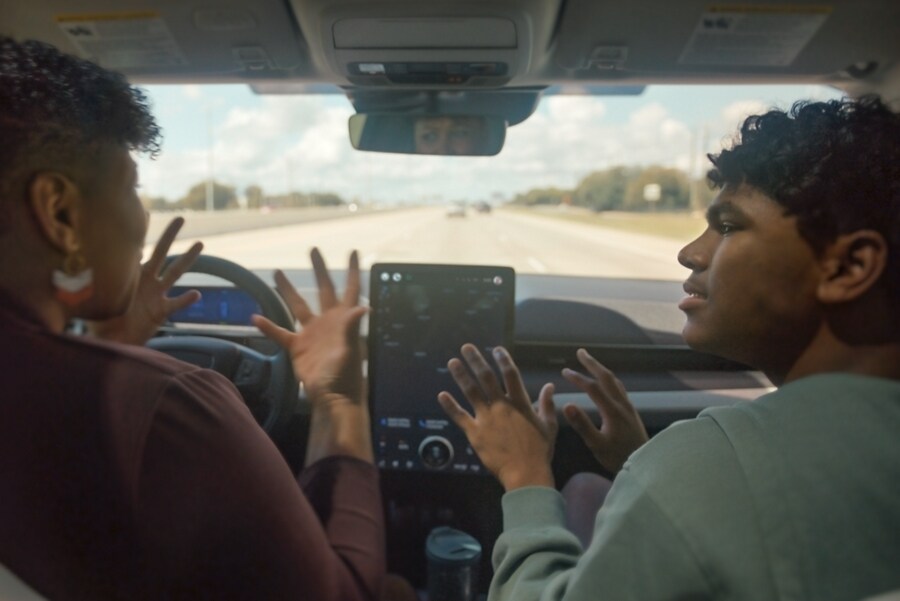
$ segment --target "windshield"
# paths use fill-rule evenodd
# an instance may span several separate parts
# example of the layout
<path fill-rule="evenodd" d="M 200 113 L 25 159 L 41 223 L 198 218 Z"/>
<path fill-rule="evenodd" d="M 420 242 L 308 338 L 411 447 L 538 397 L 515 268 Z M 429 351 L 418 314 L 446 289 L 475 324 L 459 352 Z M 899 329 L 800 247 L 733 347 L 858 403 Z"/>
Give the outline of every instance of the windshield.
<path fill-rule="evenodd" d="M 308 248 L 318 245 L 328 261 L 340 266 L 352 248 L 358 249 L 364 270 L 376 262 L 417 262 L 509 265 L 520 273 L 670 280 L 683 280 L 686 272 L 676 261 L 677 251 L 705 228 L 704 210 L 714 193 L 705 185 L 706 153 L 717 152 L 730 139 L 745 116 L 773 106 L 787 107 L 796 99 L 840 97 L 838 90 L 814 86 L 653 86 L 638 96 L 547 95 L 527 120 L 508 129 L 505 147 L 498 156 L 484 157 L 402 155 L 355 151 L 348 138 L 347 122 L 354 110 L 343 95 L 258 96 L 245 85 L 145 86 L 165 136 L 163 151 L 155 160 L 140 156 L 141 195 L 151 214 L 146 257 L 165 224 L 176 214 L 185 214 L 187 224 L 173 252 L 184 250 L 197 237 L 205 242 L 205 252 L 254 268 L 309 268 Z"/>

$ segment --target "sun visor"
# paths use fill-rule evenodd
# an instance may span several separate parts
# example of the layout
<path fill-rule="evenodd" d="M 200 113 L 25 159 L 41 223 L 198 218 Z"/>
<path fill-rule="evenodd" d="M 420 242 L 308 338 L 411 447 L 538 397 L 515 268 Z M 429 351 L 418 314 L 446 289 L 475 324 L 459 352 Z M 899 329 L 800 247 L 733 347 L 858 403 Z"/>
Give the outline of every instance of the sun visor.
<path fill-rule="evenodd" d="M 256 0 L 242 3 L 144 2 L 137 0 L 102 0 L 9 2 L 0 0 L 0 29 L 20 39 L 38 39 L 110 69 L 122 72 L 134 83 L 195 83 L 285 80 L 299 73 L 307 59 L 304 41 L 298 35 L 287 6 L 282 0 Z"/>

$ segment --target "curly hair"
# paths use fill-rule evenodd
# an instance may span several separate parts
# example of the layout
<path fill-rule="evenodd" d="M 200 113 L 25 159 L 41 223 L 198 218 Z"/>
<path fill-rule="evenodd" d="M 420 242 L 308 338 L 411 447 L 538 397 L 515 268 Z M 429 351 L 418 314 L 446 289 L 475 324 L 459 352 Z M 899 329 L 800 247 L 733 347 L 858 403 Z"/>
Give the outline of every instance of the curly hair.
<path fill-rule="evenodd" d="M 0 36 L 0 140 L 4 140 L 0 147 L 0 230 L 10 209 L 9 205 L 24 198 L 26 186 L 36 172 L 46 169 L 54 169 L 73 176 L 80 184 L 91 185 L 91 173 L 97 170 L 92 158 L 102 145 L 113 144 L 154 156 L 158 153 L 161 134 L 143 91 L 129 84 L 123 75 L 109 71 L 91 62 L 66 54 L 47 44 L 35 41 L 18 42 L 8 37 Z"/>
<path fill-rule="evenodd" d="M 844 99 L 824 102 L 797 101 L 789 111 L 774 110 L 748 117 L 741 127 L 739 135 L 732 147 L 709 157 L 715 167 L 706 175 L 713 188 L 744 183 L 759 190 L 783 206 L 786 215 L 796 216 L 798 231 L 817 253 L 840 235 L 863 229 L 875 230 L 883 235 L 890 247 L 885 278 L 890 296 L 900 299 L 900 116 L 872 95 L 855 100 Z"/>

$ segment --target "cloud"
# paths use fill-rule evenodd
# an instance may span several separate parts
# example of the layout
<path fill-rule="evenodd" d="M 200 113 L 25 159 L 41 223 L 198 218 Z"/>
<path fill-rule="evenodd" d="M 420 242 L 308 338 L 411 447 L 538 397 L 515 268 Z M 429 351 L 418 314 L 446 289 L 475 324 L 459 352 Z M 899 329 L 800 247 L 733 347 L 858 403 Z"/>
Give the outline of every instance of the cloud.
<path fill-rule="evenodd" d="M 764 113 L 773 106 L 760 100 L 743 100 L 727 104 L 721 111 L 718 126 L 732 132 L 737 131 L 747 116 Z"/>
<path fill-rule="evenodd" d="M 584 96 L 553 96 L 546 98 L 530 118 L 508 130 L 506 146 L 497 157 L 455 157 L 409 156 L 354 151 L 348 140 L 347 121 L 353 111 L 348 101 L 337 96 L 251 96 L 231 107 L 213 105 L 215 100 L 232 102 L 233 93 L 185 86 L 182 95 L 196 100 L 178 108 L 195 112 L 195 117 L 180 124 L 192 134 L 191 142 L 163 152 L 156 163 L 141 159 L 143 193 L 175 200 L 206 177 L 211 157 L 215 179 L 243 190 L 253 183 L 269 194 L 280 194 L 286 190 L 335 192 L 347 198 L 388 202 L 493 198 L 499 191 L 505 198 L 537 186 L 573 187 L 589 172 L 618 165 L 665 165 L 685 169 L 704 164 L 703 152 L 714 151 L 725 133 L 731 133 L 746 115 L 767 108 L 761 100 L 737 100 L 713 112 L 706 126 L 707 149 L 702 149 L 698 126 L 692 127 L 675 112 L 680 108 L 636 97 L 631 111 L 610 111 L 607 98 Z M 211 110 L 213 147 L 207 149 L 206 110 Z M 173 112 L 163 107 L 161 118 Z"/>
<path fill-rule="evenodd" d="M 617 164 L 675 164 L 671 149 L 686 144 L 687 128 L 660 105 L 645 105 L 634 112 L 626 123 L 609 123 L 604 101 L 589 97 L 551 96 L 529 120 L 508 130 L 506 147 L 498 157 L 426 157 L 356 152 L 347 140 L 347 120 L 352 113 L 350 106 L 325 102 L 320 96 L 264 98 L 258 106 L 231 107 L 213 128 L 212 160 L 215 179 L 242 189 L 254 183 L 271 193 L 281 193 L 289 187 L 301 191 L 334 191 L 347 197 L 387 201 L 413 201 L 425 198 L 487 198 L 500 191 L 507 196 L 537 186 L 572 187 L 589 172 Z M 141 162 L 146 193 L 176 199 L 207 176 L 209 157 L 205 137 L 205 127 L 199 125 L 194 148 L 164 152 L 156 163 Z M 203 125 L 206 116 L 201 115 L 197 122 Z"/>
<path fill-rule="evenodd" d="M 578 96 L 554 96 L 544 100 L 539 110 L 525 122 L 509 129 L 506 146 L 500 157 L 504 162 L 486 166 L 494 173 L 494 181 L 500 181 L 498 174 L 506 175 L 504 184 L 496 189 L 520 192 L 533 187 L 573 187 L 590 172 L 618 165 L 639 165 L 660 164 L 670 166 L 686 162 L 690 133 L 686 124 L 672 116 L 666 108 L 657 103 L 639 102 L 624 119 L 612 120 L 605 98 Z"/>

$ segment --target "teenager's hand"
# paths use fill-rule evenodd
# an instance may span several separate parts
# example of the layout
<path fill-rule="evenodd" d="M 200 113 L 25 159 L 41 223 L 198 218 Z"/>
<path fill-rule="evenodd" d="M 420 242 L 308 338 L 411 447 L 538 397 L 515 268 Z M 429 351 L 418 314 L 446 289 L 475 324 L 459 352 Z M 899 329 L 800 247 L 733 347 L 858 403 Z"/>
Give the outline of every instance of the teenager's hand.
<path fill-rule="evenodd" d="M 466 343 L 461 350 L 463 360 L 455 358 L 450 360 L 448 367 L 452 376 L 473 408 L 474 415 L 465 410 L 449 392 L 443 391 L 438 396 L 438 400 L 445 412 L 463 431 L 486 468 L 494 474 L 507 491 L 526 486 L 554 486 L 551 463 L 558 426 L 552 397 L 553 387 L 549 383 L 542 388 L 536 408 L 532 406 L 518 370 L 508 352 L 500 346 L 493 349 L 493 357 L 501 372 L 503 381 L 502 386 L 489 365 L 475 346 Z"/>
<path fill-rule="evenodd" d="M 587 414 L 580 408 L 571 404 L 564 406 L 563 413 L 567 420 L 584 441 L 600 464 L 614 474 L 618 472 L 628 457 L 648 440 L 647 432 L 636 410 L 629 400 L 624 387 L 614 374 L 597 361 L 583 349 L 579 349 L 576 356 L 591 377 L 569 369 L 562 370 L 564 377 L 587 394 L 598 408 L 603 423 L 599 429 L 593 424 Z"/>

